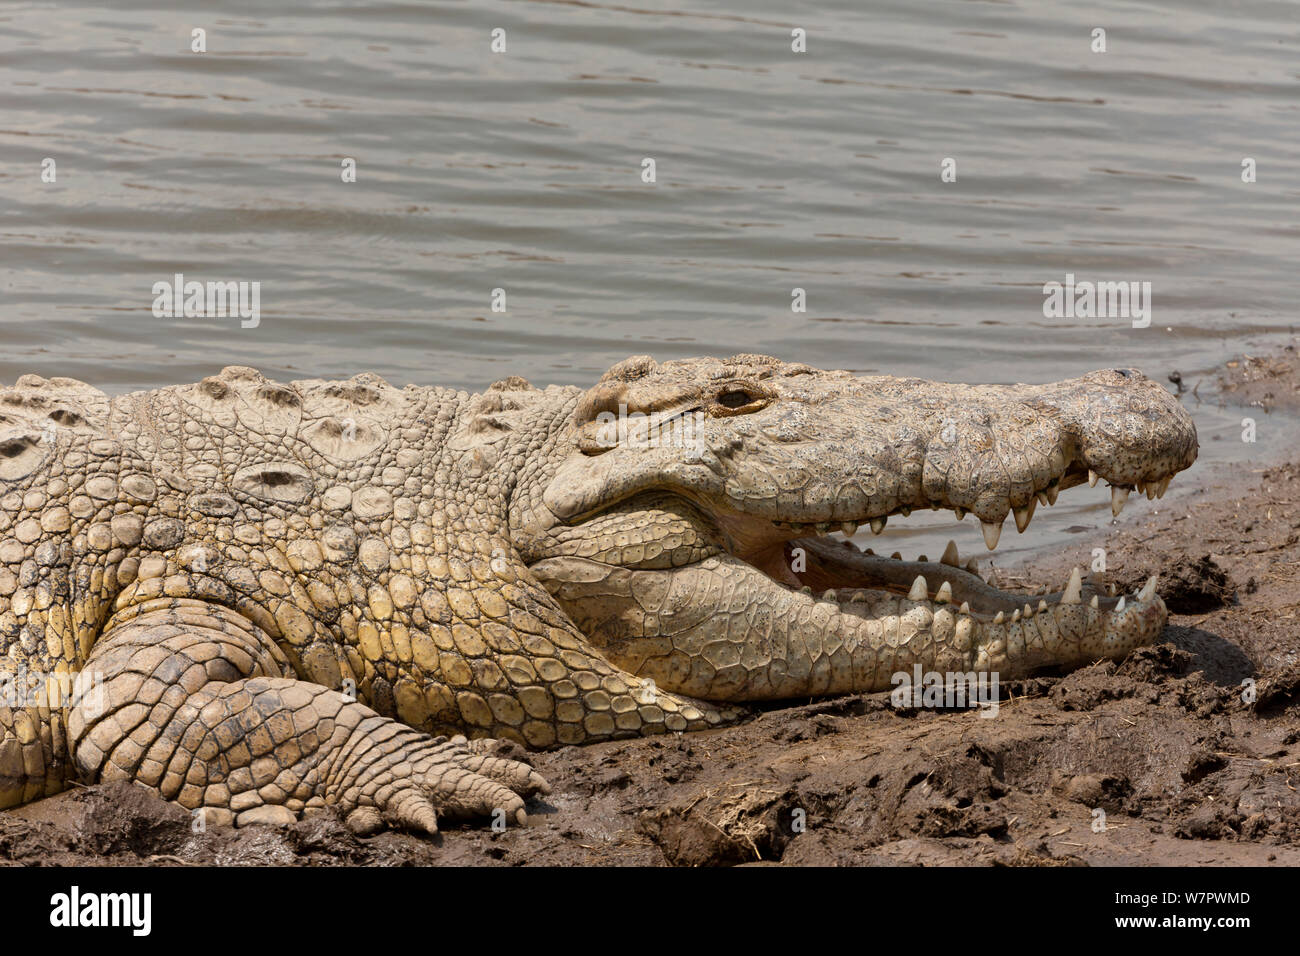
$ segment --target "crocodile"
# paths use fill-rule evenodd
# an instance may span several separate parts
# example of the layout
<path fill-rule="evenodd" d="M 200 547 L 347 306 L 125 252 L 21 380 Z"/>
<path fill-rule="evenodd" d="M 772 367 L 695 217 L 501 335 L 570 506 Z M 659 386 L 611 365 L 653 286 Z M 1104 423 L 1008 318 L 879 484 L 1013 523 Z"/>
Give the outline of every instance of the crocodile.
<path fill-rule="evenodd" d="M 388 826 L 436 834 L 441 820 L 526 819 L 525 802 L 550 790 L 526 752 L 622 737 L 718 727 L 746 718 L 759 702 L 888 689 L 898 671 L 977 672 L 1011 678 L 1118 658 L 1158 637 L 1167 617 L 1154 580 L 1123 596 L 1076 569 L 1060 592 L 1027 596 L 986 582 L 951 542 L 940 560 L 879 555 L 849 539 L 925 507 L 977 518 L 991 550 L 1009 514 L 1020 531 L 1065 488 L 1106 480 L 1116 514 L 1132 488 L 1158 497 L 1197 454 L 1196 428 L 1176 397 L 1134 369 L 1101 370 L 1058 384 L 963 385 L 835 371 L 751 355 L 658 362 L 642 355 L 617 363 L 590 388 L 535 386 L 511 376 L 477 394 L 429 386 L 394 387 L 373 374 L 280 384 L 247 367 L 230 367 L 197 383 L 111 396 L 71 378 L 24 375 L 0 394 L 0 806 L 28 803 L 80 781 L 137 781 L 215 824 L 284 823 L 331 808 L 361 834 Z"/>

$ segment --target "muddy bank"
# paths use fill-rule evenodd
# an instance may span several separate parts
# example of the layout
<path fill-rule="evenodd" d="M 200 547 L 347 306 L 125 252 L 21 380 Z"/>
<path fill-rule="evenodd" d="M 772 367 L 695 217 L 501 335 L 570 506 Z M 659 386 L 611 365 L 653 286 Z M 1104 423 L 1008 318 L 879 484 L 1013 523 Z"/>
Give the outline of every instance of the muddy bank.
<path fill-rule="evenodd" d="M 1113 864 L 1300 864 L 1300 464 L 1212 476 L 1191 491 L 1126 512 L 1104 535 L 1081 536 L 1051 559 L 1004 571 L 1017 586 L 1058 588 L 1071 568 L 1098 547 L 1106 549 L 1106 578 L 1130 593 L 1154 571 L 1172 615 L 1162 643 L 1115 663 L 1004 685 L 997 713 L 894 709 L 885 694 L 858 695 L 769 710 L 740 726 L 709 733 L 623 741 L 530 756 L 552 783 L 555 793 L 531 806 L 530 825 L 497 834 L 483 827 L 450 828 L 435 841 L 392 832 L 361 840 L 328 813 L 282 829 L 263 826 L 192 833 L 190 815 L 132 784 L 80 788 L 0 816 L 0 861 L 24 864 L 499 865 L 540 864 L 986 864 L 1051 866 Z M 1300 371 L 1294 350 L 1274 358 L 1241 360 L 1224 369 L 1223 396 L 1279 412 L 1300 406 Z"/>

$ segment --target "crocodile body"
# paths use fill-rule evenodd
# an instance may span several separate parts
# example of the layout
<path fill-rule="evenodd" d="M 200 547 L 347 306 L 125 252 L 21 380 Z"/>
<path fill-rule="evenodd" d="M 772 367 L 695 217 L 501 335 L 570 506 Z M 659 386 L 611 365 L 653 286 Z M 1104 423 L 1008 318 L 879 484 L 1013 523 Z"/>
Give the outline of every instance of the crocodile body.
<path fill-rule="evenodd" d="M 388 824 L 434 832 L 438 819 L 504 812 L 522 820 L 524 801 L 547 786 L 527 765 L 500 755 L 495 739 L 537 748 L 721 725 L 744 717 L 746 702 L 888 688 L 896 671 L 996 671 L 1004 678 L 1121 655 L 1159 635 L 1166 613 L 1153 585 L 1119 600 L 1092 590 L 1076 574 L 1060 593 L 1032 598 L 997 590 L 960 565 L 952 544 L 941 562 L 883 558 L 827 536 L 932 506 L 976 515 L 991 549 L 1008 513 L 1021 525 L 1065 487 L 1105 477 L 1119 506 L 1132 485 L 1157 495 L 1197 454 L 1188 415 L 1166 391 L 1133 371 L 1103 371 L 1057 385 L 965 386 L 824 371 L 760 356 L 658 363 L 641 356 L 616 365 L 592 388 L 537 388 L 511 377 L 478 394 L 416 386 L 397 389 L 374 376 L 280 384 L 239 366 L 194 384 L 112 397 L 71 379 L 24 376 L 0 397 L 0 807 L 58 792 L 70 780 L 133 779 L 218 822 L 280 822 L 334 804 L 361 833 Z"/>

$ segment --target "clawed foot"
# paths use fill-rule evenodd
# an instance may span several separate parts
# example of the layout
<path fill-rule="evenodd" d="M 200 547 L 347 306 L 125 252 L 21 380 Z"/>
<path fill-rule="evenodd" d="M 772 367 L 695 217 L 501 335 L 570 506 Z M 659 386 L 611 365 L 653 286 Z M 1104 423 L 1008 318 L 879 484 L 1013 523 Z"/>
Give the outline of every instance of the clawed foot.
<path fill-rule="evenodd" d="M 524 762 L 494 755 L 502 743 L 494 740 L 467 741 L 462 735 L 450 738 L 419 737 L 383 754 L 358 774 L 356 782 L 345 791 L 339 803 L 347 812 L 346 822 L 353 831 L 362 835 L 373 833 L 387 825 L 436 835 L 440 818 L 457 820 L 485 817 L 526 823 L 525 802 L 530 796 L 551 792 L 544 778 Z"/>

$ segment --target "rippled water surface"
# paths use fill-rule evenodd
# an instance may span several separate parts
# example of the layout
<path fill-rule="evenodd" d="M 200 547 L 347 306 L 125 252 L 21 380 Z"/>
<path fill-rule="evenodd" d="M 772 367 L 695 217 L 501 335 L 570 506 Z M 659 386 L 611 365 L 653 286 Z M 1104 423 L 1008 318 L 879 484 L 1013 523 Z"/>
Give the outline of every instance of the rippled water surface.
<path fill-rule="evenodd" d="M 113 392 L 197 379 L 225 364 L 252 364 L 277 377 L 345 376 L 371 369 L 394 381 L 479 387 L 506 374 L 583 385 L 629 353 L 669 357 L 757 350 L 828 367 L 971 381 L 1045 381 L 1108 365 L 1136 366 L 1161 379 L 1176 368 L 1191 382 L 1228 352 L 1269 347 L 1293 326 L 1300 249 L 1300 64 L 1295 3 L 836 2 L 807 5 L 755 0 L 689 0 L 689 5 L 541 0 L 515 2 L 332 4 L 288 1 L 179 10 L 174 3 L 0 5 L 0 379 L 30 371 L 75 376 Z M 1126 319 L 1045 319 L 1042 286 L 1071 272 L 1081 279 L 1150 281 L 1152 326 L 1135 330 Z M 152 284 L 180 272 L 190 279 L 260 281 L 261 324 L 244 330 L 236 319 L 154 317 Z M 1197 406 L 1206 461 L 1241 459 L 1240 413 Z M 194 27 L 207 30 L 207 53 L 189 51 Z M 807 53 L 791 52 L 791 29 L 807 30 Z M 807 313 L 790 311 L 792 288 L 806 289 Z M 343 158 L 356 158 L 357 182 L 340 181 Z M 1107 30 L 1107 53 L 1091 52 L 1095 27 Z M 1258 182 L 1242 183 L 1244 157 L 1255 159 Z M 44 158 L 56 160 L 57 182 L 40 181 Z M 656 160 L 657 183 L 641 182 L 645 157 Z M 943 159 L 956 160 L 957 181 L 940 181 Z M 489 50 L 493 29 L 505 30 L 506 53 Z M 496 288 L 506 290 L 506 312 L 490 309 Z M 1088 498 L 1095 519 L 1105 495 Z"/>

